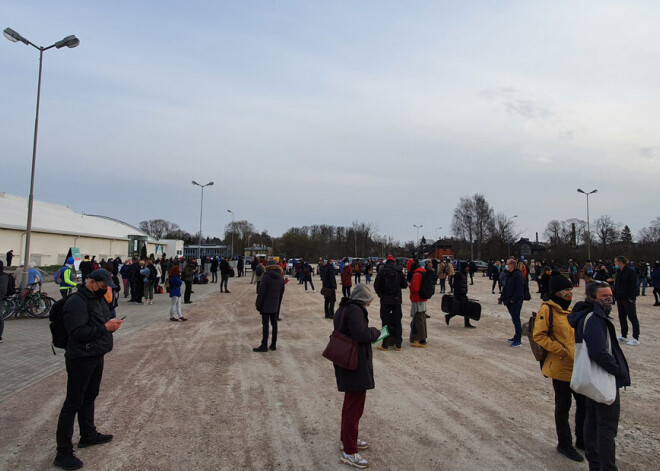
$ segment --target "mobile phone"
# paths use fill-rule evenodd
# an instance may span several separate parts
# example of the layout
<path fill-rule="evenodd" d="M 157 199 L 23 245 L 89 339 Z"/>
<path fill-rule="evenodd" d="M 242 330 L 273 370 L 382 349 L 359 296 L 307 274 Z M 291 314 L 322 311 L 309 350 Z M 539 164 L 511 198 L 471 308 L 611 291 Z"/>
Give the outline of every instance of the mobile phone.
<path fill-rule="evenodd" d="M 127 316 L 123 316 L 120 320 L 122 320 L 126 319 Z"/>

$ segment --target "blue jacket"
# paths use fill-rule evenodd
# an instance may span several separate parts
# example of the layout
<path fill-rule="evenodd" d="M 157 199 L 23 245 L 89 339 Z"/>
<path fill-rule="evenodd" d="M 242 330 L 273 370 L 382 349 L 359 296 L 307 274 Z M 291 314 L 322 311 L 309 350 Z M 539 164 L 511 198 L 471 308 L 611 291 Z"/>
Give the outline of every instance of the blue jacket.
<path fill-rule="evenodd" d="M 569 322 L 575 331 L 575 344 L 585 342 L 587 347 L 590 359 L 596 363 L 609 373 L 615 376 L 617 387 L 627 386 L 631 385 L 628 363 L 618 342 L 614 326 L 602 309 L 597 303 L 588 300 L 577 303 L 568 317 Z M 584 323 L 585 318 L 590 312 L 594 312 L 585 328 Z M 612 353 L 608 352 L 607 345 L 608 334 Z"/>
<path fill-rule="evenodd" d="M 506 282 L 502 289 L 501 297 L 503 305 L 514 304 L 524 301 L 524 279 L 521 271 L 517 268 L 511 272 L 507 272 Z"/>
<path fill-rule="evenodd" d="M 169 277 L 170 287 L 170 297 L 180 297 L 181 295 L 181 289 L 182 281 L 180 277 L 178 276 L 171 276 Z"/>
<path fill-rule="evenodd" d="M 660 289 L 660 268 L 656 268 L 652 271 L 651 276 L 654 289 L 655 288 L 656 288 Z"/>

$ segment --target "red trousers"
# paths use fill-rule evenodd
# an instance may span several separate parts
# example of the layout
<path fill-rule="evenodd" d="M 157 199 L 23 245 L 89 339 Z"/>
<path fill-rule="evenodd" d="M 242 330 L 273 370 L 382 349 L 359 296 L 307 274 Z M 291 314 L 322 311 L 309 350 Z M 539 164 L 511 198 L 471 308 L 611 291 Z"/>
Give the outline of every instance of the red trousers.
<path fill-rule="evenodd" d="M 344 401 L 342 409 L 341 426 L 341 440 L 345 454 L 354 454 L 358 452 L 357 444 L 359 423 L 360 419 L 363 414 L 366 395 L 366 390 L 359 392 L 345 392 Z"/>

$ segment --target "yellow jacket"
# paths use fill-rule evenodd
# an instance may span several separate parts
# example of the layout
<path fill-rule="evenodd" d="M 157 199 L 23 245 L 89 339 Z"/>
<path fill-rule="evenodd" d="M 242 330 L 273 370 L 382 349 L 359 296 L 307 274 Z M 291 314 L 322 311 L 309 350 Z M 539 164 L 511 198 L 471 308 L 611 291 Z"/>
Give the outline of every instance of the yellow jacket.
<path fill-rule="evenodd" d="M 562 381 L 570 382 L 572 374 L 574 355 L 574 331 L 567 318 L 571 311 L 566 311 L 550 299 L 549 301 L 543 302 L 539 310 L 536 319 L 533 334 L 533 340 L 549 352 L 543 364 L 542 375 Z M 548 337 L 550 305 L 553 309 L 553 338 Z"/>

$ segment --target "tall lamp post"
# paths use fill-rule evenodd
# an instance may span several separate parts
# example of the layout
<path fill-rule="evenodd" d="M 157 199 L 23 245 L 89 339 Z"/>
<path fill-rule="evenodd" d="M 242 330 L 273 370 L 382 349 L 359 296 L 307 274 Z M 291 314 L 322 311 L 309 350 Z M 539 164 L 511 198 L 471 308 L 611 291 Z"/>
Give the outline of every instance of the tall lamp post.
<path fill-rule="evenodd" d="M 201 187 L 201 193 L 200 216 L 200 223 L 199 238 L 198 257 L 200 260 L 200 264 L 202 263 L 201 258 L 201 252 L 202 230 L 202 225 L 203 203 L 203 199 L 204 187 L 211 186 L 215 183 L 212 181 L 206 184 L 202 185 L 193 180 L 192 184 Z"/>
<path fill-rule="evenodd" d="M 231 213 L 232 215 L 232 222 L 231 241 L 231 257 L 233 260 L 233 240 L 235 227 L 234 226 L 234 212 L 228 209 L 227 212 Z"/>
<path fill-rule="evenodd" d="M 590 195 L 597 192 L 597 188 L 589 192 L 586 192 L 579 188 L 576 191 L 585 195 L 586 195 L 587 207 L 587 243 L 588 255 L 588 259 L 591 260 L 590 245 L 590 230 L 589 207 L 589 195 Z"/>
<path fill-rule="evenodd" d="M 438 231 L 442 229 L 442 227 L 437 227 L 436 230 L 436 239 L 435 243 L 436 253 L 435 255 L 437 255 L 438 245 L 439 238 L 438 237 Z"/>
<path fill-rule="evenodd" d="M 417 256 L 416 258 L 419 258 L 419 229 L 423 227 L 423 225 L 414 225 L 413 223 L 413 227 L 415 227 L 417 232 L 416 235 L 416 243 L 417 245 L 416 250 L 415 252 Z"/>
<path fill-rule="evenodd" d="M 508 258 L 512 257 L 511 256 L 511 241 L 509 238 L 508 243 Z M 518 217 L 518 215 L 514 215 L 514 216 L 508 218 L 508 219 L 511 223 L 513 219 Z"/>
<path fill-rule="evenodd" d="M 6 28 L 2 34 L 9 40 L 13 42 L 21 42 L 26 45 L 30 45 L 40 51 L 39 62 L 38 83 L 35 120 L 32 157 L 31 176 L 30 190 L 28 202 L 24 264 L 25 269 L 22 277 L 21 286 L 27 286 L 28 270 L 29 265 L 33 203 L 33 196 L 35 173 L 39 115 L 41 82 L 43 57 L 43 52 L 54 47 L 58 49 L 64 47 L 73 48 L 78 46 L 80 42 L 74 35 L 70 35 L 55 43 L 47 47 L 37 46 L 10 28 Z"/>

